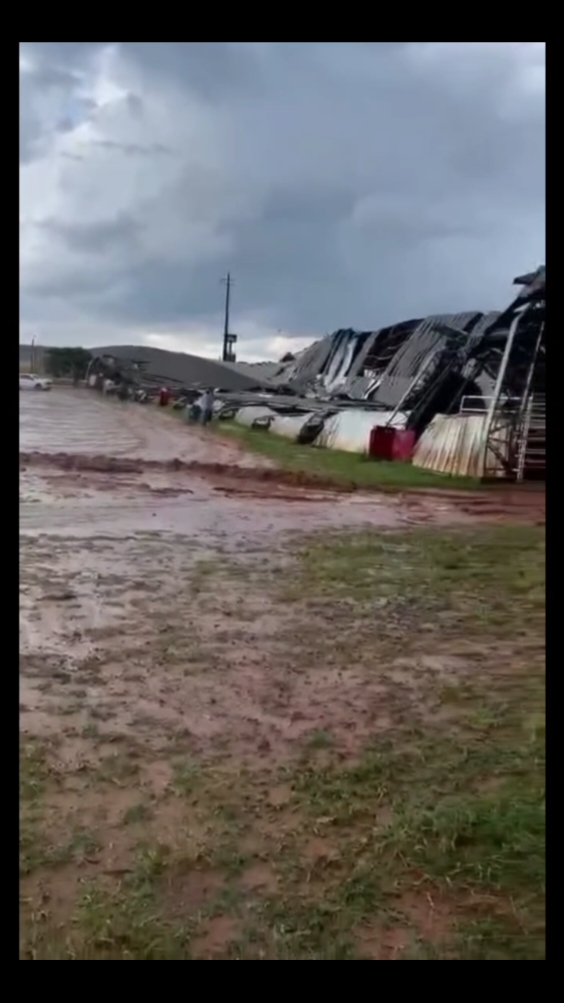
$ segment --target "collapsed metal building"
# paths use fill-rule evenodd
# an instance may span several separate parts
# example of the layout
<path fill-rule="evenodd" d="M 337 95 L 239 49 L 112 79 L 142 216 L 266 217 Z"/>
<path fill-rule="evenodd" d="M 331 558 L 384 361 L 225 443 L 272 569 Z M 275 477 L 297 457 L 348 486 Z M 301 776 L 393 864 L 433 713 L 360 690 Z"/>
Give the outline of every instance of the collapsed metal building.
<path fill-rule="evenodd" d="M 374 331 L 340 330 L 318 341 L 287 362 L 258 364 L 216 362 L 191 355 L 138 346 L 116 346 L 93 350 L 92 372 L 113 376 L 152 392 L 165 383 L 180 401 L 192 399 L 205 385 L 216 388 L 217 415 L 315 446 L 369 454 L 374 427 L 409 433 L 411 463 L 427 469 L 455 475 L 516 480 L 543 478 L 546 470 L 545 341 L 546 273 L 545 266 L 514 280 L 520 291 L 505 311 L 484 313 L 478 311 L 413 319 Z"/>
<path fill-rule="evenodd" d="M 340 330 L 309 347 L 269 379 L 269 393 L 254 401 L 233 403 L 222 412 L 250 426 L 263 427 L 313 445 L 368 452 L 370 432 L 375 425 L 411 430 L 414 434 L 413 464 L 438 472 L 479 477 L 518 480 L 544 477 L 546 466 L 545 339 L 546 271 L 545 267 L 514 280 L 521 290 L 505 312 L 449 314 L 407 321 L 376 331 Z"/>
<path fill-rule="evenodd" d="M 415 464 L 444 472 L 470 474 L 488 479 L 498 477 L 511 480 L 544 479 L 546 472 L 546 271 L 544 267 L 514 280 L 522 289 L 510 306 L 485 328 L 481 336 L 466 352 L 461 369 L 461 389 L 449 408 L 434 417 L 419 439 L 414 456 Z"/>
<path fill-rule="evenodd" d="M 147 390 L 156 389 L 164 385 L 178 392 L 191 388 L 213 387 L 223 390 L 244 392 L 263 387 L 264 381 L 259 375 L 253 377 L 244 368 L 182 352 L 173 352 L 146 346 L 119 345 L 91 349 L 92 360 L 90 369 L 91 373 L 102 373 L 118 380 L 127 380 Z"/>

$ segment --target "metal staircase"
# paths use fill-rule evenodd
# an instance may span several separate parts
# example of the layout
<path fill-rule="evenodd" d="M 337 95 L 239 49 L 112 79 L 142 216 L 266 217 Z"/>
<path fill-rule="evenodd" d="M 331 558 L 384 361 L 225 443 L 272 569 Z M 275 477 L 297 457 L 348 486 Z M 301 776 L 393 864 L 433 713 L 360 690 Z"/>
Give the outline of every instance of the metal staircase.
<path fill-rule="evenodd" d="M 503 476 L 510 480 L 543 479 L 546 469 L 546 369 L 544 303 L 529 302 L 521 305 L 513 311 L 508 331 L 503 339 L 505 343 L 499 366 L 494 393 L 489 402 L 484 460 L 484 479 Z"/>
<path fill-rule="evenodd" d="M 540 479 L 544 478 L 546 471 L 546 399 L 544 395 L 533 395 L 529 397 L 517 442 L 517 464 L 516 477 L 517 481 Z"/>

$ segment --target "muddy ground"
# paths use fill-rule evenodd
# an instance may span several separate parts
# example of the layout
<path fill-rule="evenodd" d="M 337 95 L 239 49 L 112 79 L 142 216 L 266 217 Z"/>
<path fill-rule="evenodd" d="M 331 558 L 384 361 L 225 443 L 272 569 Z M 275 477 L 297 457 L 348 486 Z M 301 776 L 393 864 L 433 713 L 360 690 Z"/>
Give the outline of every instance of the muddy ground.
<path fill-rule="evenodd" d="M 413 808 L 408 791 L 435 784 L 456 795 L 454 763 L 469 787 L 513 783 L 513 744 L 503 744 L 503 767 L 485 764 L 469 775 L 466 766 L 506 707 L 516 710 L 529 695 L 526 727 L 535 731 L 542 715 L 543 595 L 540 564 L 545 499 L 538 493 L 380 495 L 336 490 L 286 474 L 205 430 L 189 429 L 159 409 L 109 402 L 88 391 L 57 390 L 20 396 L 20 632 L 22 957 L 29 959 L 373 959 L 487 957 L 462 931 L 493 917 L 498 926 L 496 957 L 512 957 L 504 937 L 539 956 L 538 915 L 523 917 L 506 887 L 469 881 L 457 896 L 429 864 L 417 857 L 401 875 L 387 856 L 394 824 Z M 450 779 L 422 773 L 422 750 L 449 771 Z"/>

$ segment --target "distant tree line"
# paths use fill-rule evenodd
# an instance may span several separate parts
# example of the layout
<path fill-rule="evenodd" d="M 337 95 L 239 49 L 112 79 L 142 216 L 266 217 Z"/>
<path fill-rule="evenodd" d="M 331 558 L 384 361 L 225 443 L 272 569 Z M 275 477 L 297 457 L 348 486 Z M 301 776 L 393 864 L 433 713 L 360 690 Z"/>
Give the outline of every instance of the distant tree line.
<path fill-rule="evenodd" d="M 48 348 L 45 363 L 48 374 L 55 378 L 67 377 L 76 380 L 84 379 L 87 369 L 92 357 L 89 351 L 81 347 Z"/>

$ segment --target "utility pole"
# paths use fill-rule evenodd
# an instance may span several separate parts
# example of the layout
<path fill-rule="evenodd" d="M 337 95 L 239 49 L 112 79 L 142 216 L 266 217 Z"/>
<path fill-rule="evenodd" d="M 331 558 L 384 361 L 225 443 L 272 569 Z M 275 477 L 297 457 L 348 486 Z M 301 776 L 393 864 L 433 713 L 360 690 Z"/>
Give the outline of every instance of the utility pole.
<path fill-rule="evenodd" d="M 232 347 L 237 340 L 237 336 L 229 333 L 229 322 L 230 296 L 232 281 L 229 271 L 226 277 L 222 280 L 226 285 L 225 307 L 224 322 L 223 345 L 222 358 L 223 362 L 235 362 L 235 356 Z"/>

